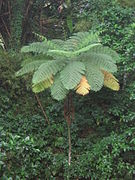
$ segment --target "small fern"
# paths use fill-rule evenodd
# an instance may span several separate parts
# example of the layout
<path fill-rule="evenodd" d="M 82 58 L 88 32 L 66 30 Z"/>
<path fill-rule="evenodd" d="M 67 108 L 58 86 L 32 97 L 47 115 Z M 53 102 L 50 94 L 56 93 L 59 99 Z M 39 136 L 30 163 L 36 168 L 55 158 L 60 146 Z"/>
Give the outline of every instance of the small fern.
<path fill-rule="evenodd" d="M 36 55 L 41 54 L 45 57 L 38 60 L 28 61 L 26 60 L 23 64 L 21 69 L 17 73 L 17 77 L 27 73 L 34 72 L 32 82 L 32 88 L 35 93 L 40 92 L 47 88 L 51 87 L 51 94 L 54 99 L 60 100 L 64 99 L 70 90 L 75 90 L 79 94 L 84 95 L 88 94 L 90 90 L 99 91 L 103 86 L 103 85 L 116 91 L 119 90 L 119 86 L 118 82 L 115 78 L 111 73 L 117 72 L 116 60 L 117 61 L 119 57 L 117 53 L 108 47 L 103 47 L 99 39 L 98 34 L 90 32 L 80 32 L 72 35 L 69 39 L 65 41 L 59 39 L 47 40 L 45 37 L 43 42 L 32 43 L 32 44 L 23 47 L 22 50 L 23 53 L 29 53 L 33 52 Z"/>

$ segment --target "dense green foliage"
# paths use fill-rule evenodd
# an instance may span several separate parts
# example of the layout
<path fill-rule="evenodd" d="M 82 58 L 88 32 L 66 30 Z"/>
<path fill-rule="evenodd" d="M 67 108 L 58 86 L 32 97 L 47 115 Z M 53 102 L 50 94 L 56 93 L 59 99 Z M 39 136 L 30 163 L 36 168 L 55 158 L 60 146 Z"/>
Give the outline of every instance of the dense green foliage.
<path fill-rule="evenodd" d="M 40 92 L 49 87 L 51 87 L 51 94 L 54 99 L 59 100 L 63 100 L 66 96 L 70 90 L 74 90 L 80 82 L 83 76 L 87 76 L 86 77 L 90 86 L 90 90 L 92 90 L 96 92 L 100 90 L 103 86 L 105 77 L 102 71 L 106 71 L 109 75 L 109 72 L 116 72 L 117 70 L 116 62 L 119 58 L 118 54 L 114 51 L 107 47 L 102 46 L 102 45 L 97 34 L 95 34 L 88 32 L 78 32 L 65 41 L 58 39 L 50 40 L 52 41 L 46 39 L 42 42 L 36 42 L 22 48 L 22 52 L 29 53 L 34 52 L 32 53 L 46 55 L 45 57 L 43 56 L 41 60 L 35 58 L 35 57 L 29 60 L 25 60 L 25 63 L 22 64 L 22 68 L 15 74 L 18 76 L 23 75 L 27 73 L 32 73 L 34 70 L 34 74 L 32 80 L 33 86 L 33 90 L 35 93 Z M 48 60 L 49 55 L 52 58 Z"/>
<path fill-rule="evenodd" d="M 80 21 L 87 26 L 86 30 L 93 25 L 88 24 L 88 20 L 93 19 L 91 15 L 95 13 L 95 24 L 92 28 L 99 32 L 104 45 L 109 46 L 120 54 L 120 59 L 118 65 L 118 71 L 117 76 L 120 82 L 121 88 L 120 92 L 113 92 L 104 88 L 98 93 L 91 93 L 87 96 L 79 99 L 77 95 L 73 94 L 75 110 L 75 119 L 71 125 L 72 141 L 72 162 L 69 169 L 67 159 L 68 150 L 67 135 L 67 128 L 66 123 L 63 117 L 63 104 L 52 100 L 48 91 L 40 94 L 39 96 L 48 116 L 51 124 L 47 125 L 33 93 L 30 87 L 30 78 L 26 76 L 25 79 L 16 78 L 15 74 L 24 58 L 18 54 L 0 53 L 0 143 L 0 179 L 33 179 L 67 179 L 67 175 L 72 179 L 118 179 L 131 180 L 135 178 L 135 111 L 135 73 L 134 75 L 135 63 L 134 47 L 135 41 L 134 37 L 135 33 L 134 10 L 130 8 L 120 6 L 113 1 L 108 4 L 108 0 L 92 1 L 86 0 L 79 4 L 73 7 L 75 21 L 79 25 L 75 25 L 80 32 Z M 81 13 L 75 13 L 81 10 Z M 54 8 L 52 11 L 57 12 Z"/>

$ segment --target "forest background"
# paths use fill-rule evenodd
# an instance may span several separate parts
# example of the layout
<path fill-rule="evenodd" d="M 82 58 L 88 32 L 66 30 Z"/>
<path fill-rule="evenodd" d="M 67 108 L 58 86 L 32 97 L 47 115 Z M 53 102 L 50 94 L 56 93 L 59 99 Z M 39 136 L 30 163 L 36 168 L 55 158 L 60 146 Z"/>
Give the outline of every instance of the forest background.
<path fill-rule="evenodd" d="M 71 179 L 120 179 L 131 180 L 135 178 L 135 2 L 127 0 L 96 0 L 68 1 L 50 0 L 46 1 L 42 0 L 0 0 L 0 43 L 1 47 L 0 54 L 0 179 L 4 180 L 11 179 L 23 180 L 28 179 L 34 180 L 37 179 L 67 179 L 67 175 Z M 19 52 L 22 46 L 31 42 L 38 41 L 41 37 L 37 35 L 43 35 L 49 39 L 58 38 L 65 39 L 74 32 L 83 31 L 88 31 L 90 30 L 95 31 L 99 33 L 103 44 L 108 46 L 120 54 L 120 59 L 117 63 L 118 67 L 118 72 L 116 75 L 120 83 L 120 91 L 114 92 L 104 88 L 98 93 L 89 92 L 91 93 L 83 98 L 75 94 L 73 99 L 75 111 L 75 119 L 71 126 L 72 142 L 72 162 L 70 168 L 68 165 L 68 147 L 67 126 L 63 114 L 63 102 L 59 102 L 52 100 L 49 90 L 38 94 L 39 102 L 32 91 L 30 85 L 30 78 L 26 76 L 25 79 L 15 77 L 15 73 L 20 67 L 21 62 L 25 57 Z M 50 122 L 49 126 L 46 122 L 42 111 L 40 107 L 40 103 L 44 109 Z"/>

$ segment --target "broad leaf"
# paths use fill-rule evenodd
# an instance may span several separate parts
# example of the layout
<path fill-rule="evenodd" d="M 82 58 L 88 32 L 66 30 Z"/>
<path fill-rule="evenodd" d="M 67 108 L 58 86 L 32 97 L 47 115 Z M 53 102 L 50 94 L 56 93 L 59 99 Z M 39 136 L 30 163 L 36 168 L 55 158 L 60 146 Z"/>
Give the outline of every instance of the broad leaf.
<path fill-rule="evenodd" d="M 90 89 L 90 85 L 89 85 L 87 80 L 85 76 L 83 76 L 79 84 L 75 89 L 76 89 L 76 93 L 84 96 L 85 95 L 89 93 Z"/>
<path fill-rule="evenodd" d="M 53 83 L 53 79 L 51 76 L 50 78 L 44 81 L 39 83 L 32 86 L 32 89 L 34 93 L 38 93 L 50 87 Z"/>
<path fill-rule="evenodd" d="M 95 92 L 99 91 L 102 87 L 104 82 L 104 78 L 103 74 L 100 69 L 96 66 L 95 66 L 89 62 L 87 62 L 85 63 L 86 67 L 86 77 L 91 88 L 91 90 L 95 91 Z"/>
<path fill-rule="evenodd" d="M 21 76 L 27 73 L 34 72 L 32 71 L 37 70 L 40 65 L 46 62 L 45 60 L 36 60 L 38 61 L 34 61 L 24 65 L 17 73 L 16 71 L 16 76 Z"/>
<path fill-rule="evenodd" d="M 60 79 L 60 75 L 57 75 L 52 86 L 51 87 L 51 94 L 53 98 L 59 101 L 60 100 L 64 99 L 66 96 L 68 92 L 68 90 L 66 90 L 62 83 Z"/>
<path fill-rule="evenodd" d="M 37 84 L 43 81 L 45 81 L 45 80 L 50 78 L 51 76 L 56 74 L 65 64 L 64 62 L 56 60 L 52 60 L 50 61 L 49 61 L 45 63 L 42 64 L 37 70 L 34 74 L 33 77 L 32 82 L 33 84 Z"/>
<path fill-rule="evenodd" d="M 91 61 L 89 62 L 95 66 L 99 67 L 99 69 L 103 69 L 110 72 L 115 72 L 117 71 L 117 67 L 115 63 L 113 61 L 112 57 L 106 54 L 101 53 L 97 53 L 92 52 L 88 53 L 87 53 L 80 56 L 79 59 L 82 59 L 82 62 L 87 61 Z"/>
<path fill-rule="evenodd" d="M 112 74 L 102 70 L 102 72 L 104 75 L 104 86 L 105 86 L 115 91 L 118 91 L 120 88 L 118 81 Z"/>
<path fill-rule="evenodd" d="M 61 80 L 65 88 L 68 90 L 75 88 L 77 86 L 81 79 L 83 74 L 85 73 L 85 67 L 83 63 L 78 61 L 79 62 L 75 61 L 70 62 L 67 66 L 66 64 L 65 68 L 61 71 L 60 76 Z"/>

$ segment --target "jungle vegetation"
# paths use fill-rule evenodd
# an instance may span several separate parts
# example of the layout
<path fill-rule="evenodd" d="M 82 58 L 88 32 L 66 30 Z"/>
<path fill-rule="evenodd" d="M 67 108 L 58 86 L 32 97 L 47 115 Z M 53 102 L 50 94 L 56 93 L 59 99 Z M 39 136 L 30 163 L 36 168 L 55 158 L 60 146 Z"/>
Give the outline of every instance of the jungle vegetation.
<path fill-rule="evenodd" d="M 11 179 L 15 180 L 56 179 L 60 180 L 67 179 L 118 179 L 131 180 L 135 178 L 135 5 L 134 1 L 120 0 L 84 0 L 80 1 L 64 0 L 59 1 L 49 0 L 1 0 L 0 3 L 0 106 L 0 179 L 5 180 Z"/>

